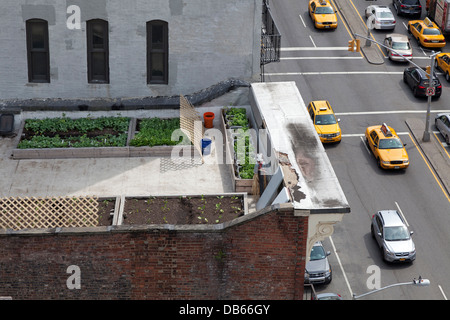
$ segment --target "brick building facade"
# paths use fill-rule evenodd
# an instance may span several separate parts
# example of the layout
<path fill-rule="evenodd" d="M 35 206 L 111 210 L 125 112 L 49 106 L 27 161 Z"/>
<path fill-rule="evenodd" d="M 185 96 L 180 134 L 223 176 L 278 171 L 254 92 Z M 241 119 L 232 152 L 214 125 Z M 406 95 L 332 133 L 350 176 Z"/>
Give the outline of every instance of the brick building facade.
<path fill-rule="evenodd" d="M 184 299 L 218 300 L 227 299 L 302 299 L 308 220 L 308 216 L 295 216 L 291 205 L 274 208 L 270 208 L 239 218 L 220 226 L 173 226 L 169 228 L 162 226 L 119 226 L 112 228 L 41 230 L 10 232 L 2 230 L 0 234 L 0 296 L 9 296 L 13 299 Z M 74 275 L 79 275 L 79 288 L 74 287 Z M 78 268 L 78 273 L 72 271 L 74 266 Z"/>

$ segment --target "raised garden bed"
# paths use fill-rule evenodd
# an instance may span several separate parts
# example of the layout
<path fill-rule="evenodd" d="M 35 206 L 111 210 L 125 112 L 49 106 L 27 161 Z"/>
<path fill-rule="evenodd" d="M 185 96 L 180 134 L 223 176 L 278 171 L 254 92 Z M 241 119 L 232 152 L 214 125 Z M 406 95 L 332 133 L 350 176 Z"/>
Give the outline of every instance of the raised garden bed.
<path fill-rule="evenodd" d="M 217 195 L 200 195 L 158 196 L 122 197 L 120 201 L 112 198 L 99 200 L 99 225 L 135 225 L 158 224 L 188 225 L 195 224 L 216 224 L 230 221 L 247 213 L 245 194 L 221 194 Z M 114 217 L 110 214 L 115 212 Z"/>
<path fill-rule="evenodd" d="M 255 144 L 252 140 L 251 136 L 246 135 L 247 131 L 250 127 L 245 108 L 224 108 L 222 111 L 222 126 L 226 134 L 225 133 L 227 152 L 227 156 L 229 156 L 228 163 L 233 163 L 231 170 L 231 174 L 235 187 L 235 192 L 245 192 L 249 194 L 253 194 L 253 189 L 255 162 L 255 158 L 256 154 L 255 149 Z"/>
<path fill-rule="evenodd" d="M 18 143 L 12 154 L 12 159 L 61 158 L 122 157 L 153 156 L 171 156 L 174 145 L 181 143 L 185 144 L 190 142 L 185 135 L 177 141 L 172 141 L 172 132 L 179 128 L 179 119 L 161 119 L 157 118 L 141 119 L 118 117 L 87 118 L 73 119 L 63 117 L 61 118 L 49 118 L 40 120 L 28 119 L 22 122 L 18 135 L 19 139 Z M 190 145 L 190 154 L 195 153 L 194 148 Z"/>

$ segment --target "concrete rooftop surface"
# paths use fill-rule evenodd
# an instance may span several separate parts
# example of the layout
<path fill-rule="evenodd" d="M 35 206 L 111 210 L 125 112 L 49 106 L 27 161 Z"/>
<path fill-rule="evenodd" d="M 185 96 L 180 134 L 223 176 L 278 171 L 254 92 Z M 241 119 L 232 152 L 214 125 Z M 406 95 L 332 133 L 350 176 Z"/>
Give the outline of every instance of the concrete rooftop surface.
<path fill-rule="evenodd" d="M 2 177 L 0 181 L 0 197 L 9 197 L 82 196 L 96 196 L 100 197 L 125 195 L 126 196 L 196 194 L 213 194 L 234 192 L 228 166 L 220 163 L 216 160 L 214 143 L 211 147 L 211 154 L 204 156 L 204 163 L 193 159 L 187 162 L 177 158 L 173 159 L 156 157 L 92 158 L 48 159 L 12 159 L 11 155 L 20 137 L 0 137 L 0 173 Z M 61 117 L 61 112 L 44 111 L 46 112 L 25 112 L 15 117 L 15 127 L 16 131 L 21 121 L 27 118 Z M 159 110 L 150 115 L 155 116 L 175 117 L 179 116 L 179 110 Z M 137 117 L 149 117 L 148 111 L 138 110 L 137 111 L 121 112 L 120 116 Z M 90 113 L 89 116 L 116 116 L 118 112 L 106 112 Z M 71 114 L 66 112 L 64 116 L 71 117 L 76 114 L 79 118 L 87 115 L 82 112 L 75 112 Z"/>
<path fill-rule="evenodd" d="M 2 177 L 0 181 L 0 197 L 32 196 L 36 197 L 53 196 L 78 196 L 89 195 L 98 197 L 124 195 L 130 196 L 153 195 L 209 194 L 233 192 L 229 170 L 224 164 L 217 164 L 212 150 L 210 155 L 205 156 L 205 163 L 173 161 L 169 158 L 147 157 L 119 158 L 48 159 L 18 160 L 10 159 L 11 150 L 15 147 L 14 139 L 1 137 L 0 142 L 0 173 Z"/>

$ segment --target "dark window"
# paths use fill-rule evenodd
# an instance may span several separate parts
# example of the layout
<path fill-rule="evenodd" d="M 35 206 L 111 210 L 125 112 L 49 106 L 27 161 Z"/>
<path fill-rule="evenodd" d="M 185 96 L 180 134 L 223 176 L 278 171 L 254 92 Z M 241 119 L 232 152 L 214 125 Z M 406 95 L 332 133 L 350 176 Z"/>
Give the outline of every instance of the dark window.
<path fill-rule="evenodd" d="M 48 21 L 37 19 L 26 20 L 27 49 L 28 63 L 28 74 L 29 82 L 50 82 L 49 51 L 48 26 Z"/>
<path fill-rule="evenodd" d="M 160 20 L 155 20 L 147 22 L 147 84 L 168 84 L 168 23 Z"/>
<path fill-rule="evenodd" d="M 87 21 L 87 50 L 88 82 L 91 83 L 109 83 L 109 54 L 108 31 L 108 22 L 100 19 L 96 19 Z"/>

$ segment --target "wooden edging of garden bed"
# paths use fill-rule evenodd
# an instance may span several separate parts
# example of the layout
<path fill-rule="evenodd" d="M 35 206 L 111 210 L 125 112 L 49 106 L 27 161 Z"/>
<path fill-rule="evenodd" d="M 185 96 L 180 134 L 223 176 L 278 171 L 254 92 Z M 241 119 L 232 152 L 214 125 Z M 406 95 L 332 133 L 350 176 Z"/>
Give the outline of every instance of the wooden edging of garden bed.
<path fill-rule="evenodd" d="M 21 149 L 17 148 L 23 133 L 25 121 L 22 121 L 17 135 L 16 147 L 12 151 L 11 158 L 16 160 L 25 159 L 56 159 L 79 158 L 99 158 L 122 157 L 170 157 L 174 149 L 180 146 L 167 146 L 139 147 L 129 146 L 129 143 L 134 136 L 135 132 L 136 122 L 136 118 L 131 118 L 128 131 L 127 146 L 123 147 L 97 147 L 75 148 L 39 148 Z M 194 146 L 182 146 L 181 150 L 188 150 L 184 148 L 189 148 L 191 156 L 198 154 L 198 152 Z"/>
<path fill-rule="evenodd" d="M 234 153 L 234 148 L 230 139 L 231 138 L 230 133 L 226 127 L 224 109 L 221 109 L 221 121 L 220 125 L 223 133 L 224 132 L 226 148 L 226 163 L 231 163 L 230 167 L 230 175 L 232 179 L 235 192 L 241 192 L 251 194 L 253 194 L 253 179 L 242 179 L 237 177 L 235 173 L 236 166 L 234 160 L 232 156 Z"/>

